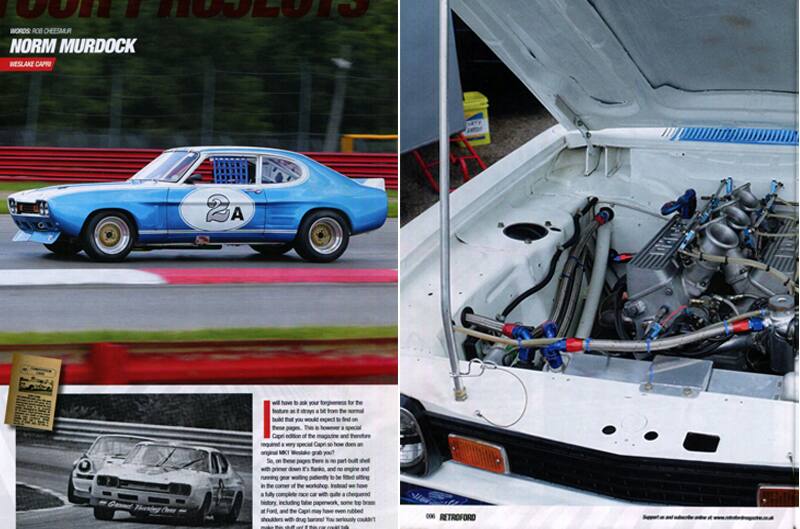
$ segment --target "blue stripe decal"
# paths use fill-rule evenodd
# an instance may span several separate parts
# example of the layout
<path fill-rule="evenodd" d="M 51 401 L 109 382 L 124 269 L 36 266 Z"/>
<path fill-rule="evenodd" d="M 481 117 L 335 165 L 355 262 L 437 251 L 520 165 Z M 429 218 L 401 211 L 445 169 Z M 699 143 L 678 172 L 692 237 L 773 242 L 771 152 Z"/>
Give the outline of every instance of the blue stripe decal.
<path fill-rule="evenodd" d="M 677 141 L 711 142 L 722 143 L 778 145 L 798 146 L 798 131 L 790 129 L 739 128 L 686 127 L 677 129 L 670 140 Z"/>

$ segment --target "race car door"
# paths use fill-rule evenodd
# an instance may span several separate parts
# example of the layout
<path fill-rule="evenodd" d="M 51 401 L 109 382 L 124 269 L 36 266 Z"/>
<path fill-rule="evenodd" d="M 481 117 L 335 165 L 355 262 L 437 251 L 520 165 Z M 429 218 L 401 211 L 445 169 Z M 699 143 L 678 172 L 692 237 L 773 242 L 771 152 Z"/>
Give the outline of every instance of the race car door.
<path fill-rule="evenodd" d="M 211 466 L 211 482 L 214 495 L 213 501 L 221 510 L 230 511 L 240 486 L 239 480 L 233 470 L 226 458 L 221 453 L 212 453 Z"/>
<path fill-rule="evenodd" d="M 278 242 L 287 242 L 294 239 L 301 219 L 309 204 L 314 202 L 319 196 L 318 190 L 312 189 L 309 185 L 309 169 L 301 162 L 282 155 L 272 154 L 261 156 L 261 182 L 265 193 L 268 206 L 265 222 L 265 233 L 268 240 Z"/>
<path fill-rule="evenodd" d="M 266 198 L 262 188 L 258 184 L 258 172 L 257 157 L 226 154 L 208 156 L 201 165 L 197 173 L 186 179 L 183 184 L 170 188 L 168 196 L 168 223 L 169 241 L 177 243 L 208 244 L 227 242 L 244 242 L 259 241 L 264 235 Z"/>

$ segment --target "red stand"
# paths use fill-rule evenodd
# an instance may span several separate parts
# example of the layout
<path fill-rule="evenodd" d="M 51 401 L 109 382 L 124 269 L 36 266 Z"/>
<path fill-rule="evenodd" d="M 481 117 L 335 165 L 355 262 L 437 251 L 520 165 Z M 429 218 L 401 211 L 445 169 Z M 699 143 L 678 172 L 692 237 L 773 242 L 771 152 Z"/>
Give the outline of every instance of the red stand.
<path fill-rule="evenodd" d="M 459 165 L 465 183 L 472 177 L 469 170 L 468 163 L 472 159 L 479 165 L 481 172 L 488 167 L 471 145 L 462 132 L 450 138 L 451 148 L 449 157 L 451 166 Z M 412 154 L 423 172 L 426 179 L 434 191 L 439 192 L 438 180 L 432 174 L 431 169 L 439 164 L 439 159 L 430 162 L 426 162 L 421 155 L 418 150 L 413 150 Z M 460 145 L 467 149 L 467 154 L 463 155 L 456 155 L 453 147 Z M 456 188 L 451 187 L 451 192 Z"/>

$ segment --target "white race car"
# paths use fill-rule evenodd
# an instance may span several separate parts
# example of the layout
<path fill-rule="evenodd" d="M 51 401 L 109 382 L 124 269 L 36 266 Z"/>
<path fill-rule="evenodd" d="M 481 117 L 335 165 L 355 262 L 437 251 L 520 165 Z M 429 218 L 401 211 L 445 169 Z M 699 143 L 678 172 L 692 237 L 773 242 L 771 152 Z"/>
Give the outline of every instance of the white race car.
<path fill-rule="evenodd" d="M 95 475 L 107 465 L 121 463 L 133 447 L 139 443 L 150 439 L 142 437 L 119 435 L 101 435 L 96 438 L 89 449 L 73 462 L 72 469 L 68 483 L 68 499 L 71 503 L 84 504 L 89 502 L 92 484 Z"/>
<path fill-rule="evenodd" d="M 116 511 L 125 511 L 138 518 L 151 516 L 180 518 L 195 524 L 202 524 L 208 516 L 213 516 L 215 521 L 227 523 L 235 522 L 239 515 L 244 501 L 245 484 L 224 455 L 217 449 L 158 442 L 144 442 L 137 445 L 121 464 L 107 467 L 95 476 L 92 488 L 90 503 L 94 508 L 94 517 L 100 520 L 112 520 Z"/>
<path fill-rule="evenodd" d="M 402 500 L 408 503 L 456 503 L 605 505 L 626 503 L 711 506 L 797 506 L 797 240 L 797 108 L 796 3 L 787 0 L 758 4 L 741 0 L 706 3 L 678 0 L 667 2 L 452 0 L 453 9 L 523 81 L 560 124 L 542 133 L 452 193 L 449 231 L 451 288 L 441 305 L 439 245 L 440 225 L 436 206 L 401 228 L 400 328 Z"/>

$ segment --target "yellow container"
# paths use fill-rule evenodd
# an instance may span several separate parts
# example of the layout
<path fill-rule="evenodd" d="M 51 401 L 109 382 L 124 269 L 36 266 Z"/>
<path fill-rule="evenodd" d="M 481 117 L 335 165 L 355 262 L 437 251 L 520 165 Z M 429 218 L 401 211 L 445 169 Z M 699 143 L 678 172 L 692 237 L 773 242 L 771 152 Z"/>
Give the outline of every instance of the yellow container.
<path fill-rule="evenodd" d="M 466 121 L 466 128 L 464 134 L 473 146 L 491 144 L 488 109 L 489 103 L 488 98 L 481 93 L 473 91 L 463 93 L 464 114 Z"/>

